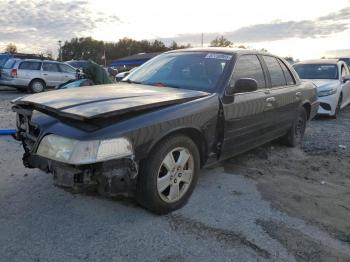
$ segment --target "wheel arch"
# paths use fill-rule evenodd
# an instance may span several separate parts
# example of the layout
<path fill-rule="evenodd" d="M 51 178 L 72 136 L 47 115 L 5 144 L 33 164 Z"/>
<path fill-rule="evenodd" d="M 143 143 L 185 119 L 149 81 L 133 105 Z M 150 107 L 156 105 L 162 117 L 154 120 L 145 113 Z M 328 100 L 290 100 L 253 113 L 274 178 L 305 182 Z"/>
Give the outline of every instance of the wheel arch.
<path fill-rule="evenodd" d="M 30 85 L 34 82 L 33 81 L 37 80 L 43 82 L 46 88 L 47 84 L 46 81 L 44 79 L 37 77 L 38 78 L 33 78 L 28 85 L 28 86 L 32 86 Z"/>
<path fill-rule="evenodd" d="M 306 111 L 307 115 L 307 120 L 311 119 L 310 118 L 311 112 L 311 105 L 309 101 L 307 101 L 303 103 L 302 106 Z"/>
<path fill-rule="evenodd" d="M 149 148 L 146 155 L 149 155 L 156 146 L 157 145 L 166 139 L 172 136 L 181 135 L 183 135 L 189 137 L 196 145 L 198 149 L 200 156 L 200 163 L 201 167 L 204 165 L 207 159 L 207 146 L 206 139 L 203 133 L 198 129 L 194 127 L 183 127 L 172 130 L 166 133 L 158 139 L 154 140 L 150 147 Z"/>

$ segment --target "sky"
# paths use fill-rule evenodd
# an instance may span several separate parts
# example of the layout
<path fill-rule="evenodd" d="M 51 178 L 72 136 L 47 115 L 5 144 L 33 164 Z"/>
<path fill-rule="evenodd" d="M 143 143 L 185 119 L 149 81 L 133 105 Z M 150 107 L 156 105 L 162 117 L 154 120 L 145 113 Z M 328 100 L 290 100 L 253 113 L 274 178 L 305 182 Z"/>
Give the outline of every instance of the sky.
<path fill-rule="evenodd" d="M 45 52 L 50 51 L 56 54 L 58 47 L 58 40 L 66 41 L 74 37 L 90 36 L 96 39 L 112 42 L 124 37 L 128 37 L 138 40 L 146 39 L 151 40 L 158 39 L 170 44 L 173 40 L 180 44 L 191 43 L 192 46 L 200 46 L 202 32 L 205 46 L 217 36 L 223 35 L 237 45 L 243 44 L 248 47 L 258 49 L 265 48 L 271 53 L 282 56 L 292 56 L 297 59 L 309 59 L 313 58 L 350 55 L 350 0 L 317 1 L 313 0 L 247 0 L 243 1 L 223 0 L 208 1 L 180 0 L 175 1 L 157 0 L 138 1 L 134 0 L 113 1 L 101 0 L 79 0 L 75 1 L 61 0 L 44 1 L 28 0 L 0 0 L 0 51 L 9 43 L 16 43 L 19 52 Z"/>

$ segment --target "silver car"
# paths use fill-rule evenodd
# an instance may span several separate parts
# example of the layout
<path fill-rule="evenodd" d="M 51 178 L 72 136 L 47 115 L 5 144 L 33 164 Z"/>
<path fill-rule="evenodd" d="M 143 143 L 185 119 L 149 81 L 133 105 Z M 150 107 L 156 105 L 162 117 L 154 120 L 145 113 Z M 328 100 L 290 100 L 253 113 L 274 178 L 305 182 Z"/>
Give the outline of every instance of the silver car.
<path fill-rule="evenodd" d="M 76 69 L 69 65 L 64 63 L 54 61 L 46 60 L 24 59 L 24 60 L 13 58 L 15 59 L 9 59 L 1 70 L 0 81 L 0 85 L 5 85 L 15 87 L 19 89 L 26 89 L 31 92 L 36 93 L 44 91 L 46 87 L 54 87 L 60 84 L 68 82 L 68 81 L 76 78 Z"/>

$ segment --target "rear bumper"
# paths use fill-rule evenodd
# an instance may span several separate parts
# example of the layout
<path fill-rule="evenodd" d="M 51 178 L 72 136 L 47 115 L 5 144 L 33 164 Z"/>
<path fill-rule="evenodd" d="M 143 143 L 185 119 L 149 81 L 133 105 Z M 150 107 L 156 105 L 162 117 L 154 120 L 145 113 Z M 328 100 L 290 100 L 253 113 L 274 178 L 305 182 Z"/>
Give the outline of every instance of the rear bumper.
<path fill-rule="evenodd" d="M 87 189 L 90 191 L 97 191 L 103 195 L 109 196 L 126 195 L 130 195 L 134 191 L 135 181 L 137 174 L 137 165 L 131 158 L 127 158 L 112 160 L 106 162 L 83 165 L 71 165 L 45 158 L 35 154 L 25 153 L 23 157 L 23 162 L 26 167 L 33 168 L 38 168 L 42 171 L 53 174 L 54 184 L 61 187 L 68 188 L 75 191 L 83 191 Z"/>
<path fill-rule="evenodd" d="M 22 81 L 18 81 L 18 79 L 14 78 L 0 78 L 0 85 L 11 86 L 11 87 L 20 88 L 26 88 L 27 84 Z"/>

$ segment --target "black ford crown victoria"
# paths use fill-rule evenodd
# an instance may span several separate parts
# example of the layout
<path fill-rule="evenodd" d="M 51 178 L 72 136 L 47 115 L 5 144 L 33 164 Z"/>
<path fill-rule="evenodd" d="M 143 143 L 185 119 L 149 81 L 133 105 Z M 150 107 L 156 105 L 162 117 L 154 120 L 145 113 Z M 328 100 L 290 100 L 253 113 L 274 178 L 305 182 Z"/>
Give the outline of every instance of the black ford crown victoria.
<path fill-rule="evenodd" d="M 103 195 L 114 195 L 123 194 L 134 195 L 142 206 L 156 213 L 167 213 L 184 205 L 194 190 L 200 168 L 228 158 L 278 138 L 290 146 L 297 146 L 303 138 L 306 122 L 316 114 L 318 105 L 315 87 L 310 83 L 300 81 L 296 73 L 284 60 L 269 54 L 222 48 L 176 50 L 162 54 L 149 61 L 128 76 L 119 84 L 54 91 L 28 96 L 14 101 L 13 109 L 17 114 L 17 139 L 23 142 L 24 151 L 23 162 L 26 167 L 37 168 L 52 173 L 57 185 L 77 189 L 86 188 L 99 191 Z"/>

